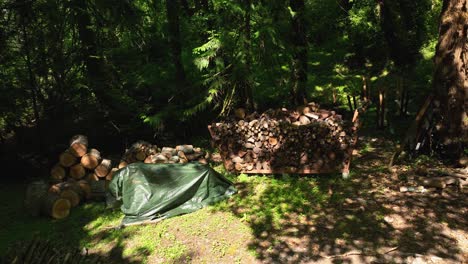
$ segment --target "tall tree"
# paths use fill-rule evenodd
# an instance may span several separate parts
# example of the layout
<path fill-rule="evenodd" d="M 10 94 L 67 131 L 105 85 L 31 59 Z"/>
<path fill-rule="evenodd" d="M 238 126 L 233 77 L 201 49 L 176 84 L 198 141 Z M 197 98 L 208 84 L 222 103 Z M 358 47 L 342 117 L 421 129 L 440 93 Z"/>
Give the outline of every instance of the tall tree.
<path fill-rule="evenodd" d="M 240 89 L 240 101 L 242 106 L 252 111 L 254 107 L 253 97 L 252 82 L 250 77 L 252 60 L 251 47 L 252 42 L 251 35 L 251 4 L 251 0 L 245 0 L 243 4 L 245 9 L 244 22 L 243 33 L 244 37 L 243 40 L 244 44 L 243 49 L 244 49 L 243 53 L 244 55 L 242 68 L 243 66 L 244 77 L 240 84 L 239 83 Z"/>
<path fill-rule="evenodd" d="M 292 19 L 292 28 L 291 39 L 293 47 L 292 72 L 291 103 L 296 105 L 303 104 L 306 99 L 307 70 L 307 43 L 304 15 L 305 5 L 304 0 L 290 0 L 290 4 Z"/>
<path fill-rule="evenodd" d="M 171 47 L 172 53 L 172 60 L 175 67 L 176 73 L 176 77 L 177 81 L 184 84 L 186 80 L 186 76 L 182 61 L 182 49 L 180 35 L 180 22 L 179 15 L 180 11 L 179 0 L 166 0 L 166 8 L 169 30 L 169 43 Z"/>
<path fill-rule="evenodd" d="M 436 48 L 435 63 L 435 68 L 433 80 L 435 99 L 434 103 L 436 112 L 436 120 L 437 138 L 443 149 L 443 153 L 451 155 L 455 158 L 462 153 L 467 142 L 468 122 L 467 110 L 468 102 L 468 38 L 467 34 L 468 26 L 468 0 L 444 0 L 440 19 L 438 44 Z"/>

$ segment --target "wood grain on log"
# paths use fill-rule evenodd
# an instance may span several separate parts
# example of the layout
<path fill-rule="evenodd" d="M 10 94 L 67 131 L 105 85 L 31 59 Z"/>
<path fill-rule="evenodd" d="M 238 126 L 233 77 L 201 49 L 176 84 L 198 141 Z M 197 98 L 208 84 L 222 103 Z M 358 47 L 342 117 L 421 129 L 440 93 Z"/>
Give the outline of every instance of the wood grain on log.
<path fill-rule="evenodd" d="M 86 168 L 91 170 L 96 168 L 99 164 L 101 160 L 101 156 L 99 151 L 95 149 L 90 149 L 88 153 L 84 155 L 81 159 L 81 164 Z"/>
<path fill-rule="evenodd" d="M 77 163 L 77 158 L 68 150 L 64 152 L 59 156 L 59 161 L 62 166 L 67 168 L 72 166 L 73 165 Z"/>

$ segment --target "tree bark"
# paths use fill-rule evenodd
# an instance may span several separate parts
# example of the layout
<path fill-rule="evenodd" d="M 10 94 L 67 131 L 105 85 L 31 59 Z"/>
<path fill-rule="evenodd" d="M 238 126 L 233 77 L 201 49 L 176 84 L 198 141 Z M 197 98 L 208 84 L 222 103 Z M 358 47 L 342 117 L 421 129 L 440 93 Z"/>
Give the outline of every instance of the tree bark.
<path fill-rule="evenodd" d="M 292 77 L 291 100 L 292 104 L 297 105 L 304 104 L 307 97 L 306 94 L 307 72 L 307 42 L 305 26 L 304 15 L 305 4 L 303 0 L 290 0 L 291 9 L 294 13 L 292 20 L 292 42 L 293 46 L 292 71 Z"/>
<path fill-rule="evenodd" d="M 467 80 L 468 46 L 467 32 L 468 28 L 468 0 L 444 0 L 440 19 L 438 44 L 436 48 L 435 63 L 435 68 L 433 82 L 435 99 L 434 100 L 436 124 L 436 141 L 440 144 L 442 152 L 454 158 L 460 157 L 467 142 L 467 137 L 468 119 L 466 111 L 467 107 L 468 84 Z"/>

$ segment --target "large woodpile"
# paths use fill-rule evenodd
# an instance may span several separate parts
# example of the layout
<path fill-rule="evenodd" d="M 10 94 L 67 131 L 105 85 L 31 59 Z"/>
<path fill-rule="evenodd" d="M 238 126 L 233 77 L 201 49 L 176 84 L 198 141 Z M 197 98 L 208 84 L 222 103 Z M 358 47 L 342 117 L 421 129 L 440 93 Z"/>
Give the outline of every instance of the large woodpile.
<path fill-rule="evenodd" d="M 341 171 L 347 172 L 353 147 L 356 142 L 357 118 L 357 110 L 352 122 L 343 121 L 342 116 L 332 111 L 320 109 L 318 105 L 312 103 L 306 106 L 299 107 L 295 110 L 282 109 L 274 110 L 269 110 L 261 114 L 255 113 L 246 115 L 244 110 L 236 110 L 235 117 L 231 117 L 221 122 L 213 123 L 209 128 L 214 144 L 219 150 L 227 170 L 235 172 L 254 173 L 278 173 L 282 172 L 303 173 L 321 173 Z"/>

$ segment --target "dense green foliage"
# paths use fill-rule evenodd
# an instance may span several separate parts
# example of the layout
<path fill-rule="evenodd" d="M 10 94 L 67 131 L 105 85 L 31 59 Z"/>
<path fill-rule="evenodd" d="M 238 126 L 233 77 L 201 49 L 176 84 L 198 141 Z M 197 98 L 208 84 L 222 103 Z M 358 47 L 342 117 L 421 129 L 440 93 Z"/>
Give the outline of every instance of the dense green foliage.
<path fill-rule="evenodd" d="M 350 0 L 328 1 L 311 0 L 235 1 L 216 0 L 146 1 L 71 1 L 39 0 L 29 1 L 1 0 L 0 6 L 0 126 L 2 138 L 13 130 L 19 135 L 23 127 L 37 127 L 37 131 L 54 139 L 67 138 L 72 133 L 80 131 L 93 137 L 114 136 L 131 139 L 166 133 L 185 138 L 204 130 L 205 125 L 219 114 L 226 115 L 239 106 L 260 110 L 272 107 L 292 106 L 306 99 L 329 105 L 346 107 L 346 95 L 360 95 L 363 76 L 368 79 L 372 97 L 376 96 L 377 88 L 387 89 L 390 112 L 397 108 L 398 95 L 397 82 L 402 79 L 410 94 L 411 105 L 417 106 L 430 87 L 433 54 L 437 35 L 437 19 L 442 3 L 436 0 L 410 1 L 371 0 L 357 1 Z"/>

